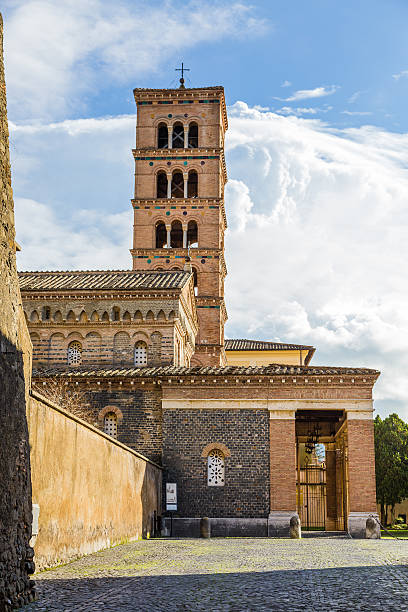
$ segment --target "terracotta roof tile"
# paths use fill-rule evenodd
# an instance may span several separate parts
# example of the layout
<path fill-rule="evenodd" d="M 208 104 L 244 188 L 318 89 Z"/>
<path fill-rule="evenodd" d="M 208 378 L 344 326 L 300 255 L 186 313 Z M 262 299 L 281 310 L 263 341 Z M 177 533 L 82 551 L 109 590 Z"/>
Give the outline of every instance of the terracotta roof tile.
<path fill-rule="evenodd" d="M 250 350 L 256 351 L 275 350 L 310 350 L 315 348 L 313 346 L 293 344 L 264 341 L 242 339 L 225 339 L 225 350 L 229 351 Z"/>
<path fill-rule="evenodd" d="M 270 364 L 266 366 L 255 367 L 239 366 L 213 367 L 179 367 L 175 366 L 138 368 L 134 367 L 123 367 L 113 368 L 93 366 L 68 369 L 57 368 L 33 371 L 33 376 L 39 378 L 56 376 L 72 378 L 100 377 L 105 378 L 115 377 L 124 378 L 177 377 L 182 376 L 216 376 L 220 377 L 231 376 L 294 376 L 310 376 L 363 375 L 378 377 L 380 372 L 374 369 L 346 367 L 318 366 L 300 366 L 276 364 Z"/>
<path fill-rule="evenodd" d="M 182 271 L 107 271 L 71 271 L 19 272 L 20 287 L 22 291 L 75 290 L 113 290 L 152 289 L 156 290 L 167 289 L 179 289 L 184 287 L 190 277 L 190 273 Z"/>

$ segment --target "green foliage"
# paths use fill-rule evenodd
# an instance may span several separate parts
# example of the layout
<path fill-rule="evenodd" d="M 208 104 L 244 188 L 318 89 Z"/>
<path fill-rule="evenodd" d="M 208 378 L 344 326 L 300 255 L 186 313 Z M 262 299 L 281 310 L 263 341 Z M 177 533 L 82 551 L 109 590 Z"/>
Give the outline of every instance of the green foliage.
<path fill-rule="evenodd" d="M 392 414 L 383 420 L 378 415 L 374 422 L 375 446 L 377 501 L 383 508 L 389 506 L 394 507 L 395 503 L 400 503 L 404 498 L 408 497 L 408 425 L 396 414 Z"/>

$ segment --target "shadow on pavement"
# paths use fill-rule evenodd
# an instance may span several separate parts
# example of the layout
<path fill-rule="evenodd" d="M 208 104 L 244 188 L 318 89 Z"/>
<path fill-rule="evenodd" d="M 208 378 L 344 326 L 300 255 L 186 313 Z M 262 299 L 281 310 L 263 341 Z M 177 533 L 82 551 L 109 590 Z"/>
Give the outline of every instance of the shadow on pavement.
<path fill-rule="evenodd" d="M 217 610 L 244 611 L 248 610 L 299 611 L 371 611 L 408 610 L 408 567 L 404 565 L 385 565 L 335 568 L 330 569 L 280 570 L 268 572 L 195 574 L 89 578 L 61 580 L 43 578 L 37 581 L 38 602 L 25 607 L 25 611 L 40 611 L 49 610 L 85 612 L 103 611 L 107 612 L 148 611 L 213 611 Z"/>

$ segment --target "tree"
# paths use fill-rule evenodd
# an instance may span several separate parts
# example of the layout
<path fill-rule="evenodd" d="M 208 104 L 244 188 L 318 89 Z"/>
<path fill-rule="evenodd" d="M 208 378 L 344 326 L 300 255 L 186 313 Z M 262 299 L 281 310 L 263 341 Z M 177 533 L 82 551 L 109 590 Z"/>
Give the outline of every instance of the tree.
<path fill-rule="evenodd" d="M 400 503 L 404 498 L 408 497 L 408 425 L 394 413 L 383 420 L 378 415 L 374 422 L 376 473 L 376 486 L 377 500 L 381 508 L 381 522 L 386 525 L 389 506 L 393 510 L 396 503 Z"/>
<path fill-rule="evenodd" d="M 46 385 L 43 385 L 40 392 L 51 401 L 72 414 L 92 424 L 94 420 L 92 413 L 87 406 L 89 405 L 87 401 L 86 393 L 84 392 L 75 385 L 66 383 L 63 379 L 57 378 L 49 379 Z"/>

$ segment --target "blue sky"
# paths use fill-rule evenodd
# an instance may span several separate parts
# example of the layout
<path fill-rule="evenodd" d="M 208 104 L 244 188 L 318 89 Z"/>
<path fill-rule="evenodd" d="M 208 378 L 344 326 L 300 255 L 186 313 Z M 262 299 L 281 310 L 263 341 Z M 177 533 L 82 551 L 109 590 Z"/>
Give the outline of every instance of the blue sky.
<path fill-rule="evenodd" d="M 383 372 L 375 391 L 377 409 L 383 414 L 396 410 L 408 419 L 408 354 L 408 289 L 404 264 L 407 260 L 408 127 L 406 115 L 408 81 L 407 2 L 272 1 L 245 3 L 231 1 L 205 2 L 148 1 L 64 0 L 6 0 L 4 5 L 6 70 L 17 232 L 23 250 L 18 261 L 20 269 L 66 269 L 129 268 L 132 222 L 130 202 L 134 170 L 131 153 L 135 135 L 134 87 L 168 87 L 177 83 L 175 68 L 183 60 L 189 69 L 187 86 L 224 84 L 230 117 L 226 148 L 229 181 L 225 195 L 229 226 L 226 241 L 228 270 L 226 298 L 229 315 L 227 336 L 313 344 L 318 350 L 313 363 L 375 367 Z"/>

